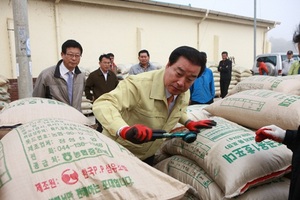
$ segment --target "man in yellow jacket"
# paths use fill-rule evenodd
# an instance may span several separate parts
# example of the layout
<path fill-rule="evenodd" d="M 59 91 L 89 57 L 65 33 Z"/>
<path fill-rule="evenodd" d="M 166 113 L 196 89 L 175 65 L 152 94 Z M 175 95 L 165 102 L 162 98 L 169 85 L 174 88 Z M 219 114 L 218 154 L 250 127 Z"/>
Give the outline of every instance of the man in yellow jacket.
<path fill-rule="evenodd" d="M 175 49 L 171 54 L 165 69 L 151 71 L 128 77 L 120 82 L 116 89 L 103 95 L 94 102 L 93 107 L 93 111 L 95 116 L 103 126 L 103 134 L 109 137 L 122 145 L 143 161 L 151 165 L 153 161 L 154 155 L 164 141 L 162 139 L 152 140 L 153 129 L 159 129 L 167 132 L 171 131 L 178 122 L 182 123 L 191 131 L 198 132 L 198 129 L 205 128 L 211 128 L 217 124 L 212 120 L 207 120 L 193 121 L 189 120 L 186 111 L 190 97 L 190 93 L 188 90 L 197 77 L 201 75 L 205 68 L 206 60 L 204 56 L 197 50 L 191 47 L 186 46 L 182 46 Z M 173 100 L 168 106 L 167 99 L 171 96 Z"/>
<path fill-rule="evenodd" d="M 289 71 L 288 74 L 289 75 L 295 75 L 300 74 L 300 61 L 295 61 L 291 66 Z"/>

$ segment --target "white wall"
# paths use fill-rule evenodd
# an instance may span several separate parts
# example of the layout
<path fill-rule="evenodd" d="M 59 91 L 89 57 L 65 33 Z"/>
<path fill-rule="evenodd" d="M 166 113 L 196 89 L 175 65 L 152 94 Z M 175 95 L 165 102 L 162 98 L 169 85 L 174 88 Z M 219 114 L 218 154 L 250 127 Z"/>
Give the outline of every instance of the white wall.
<path fill-rule="evenodd" d="M 230 56 L 234 56 L 237 64 L 251 68 L 253 60 L 253 26 L 237 23 L 206 19 L 199 25 L 199 40 L 197 38 L 197 25 L 201 20 L 203 13 L 196 16 L 199 12 L 160 7 L 171 12 L 156 12 L 157 7 L 150 6 L 137 3 L 114 0 L 102 0 L 98 2 L 111 2 L 129 5 L 133 5 L 127 8 L 113 5 L 80 3 L 76 2 L 62 1 L 55 5 L 54 1 L 38 0 L 28 0 L 29 31 L 31 44 L 32 56 L 33 77 L 37 77 L 41 70 L 57 63 L 60 58 L 61 44 L 68 39 L 76 39 L 83 47 L 83 54 L 79 67 L 92 71 L 98 67 L 98 57 L 103 53 L 113 52 L 115 56 L 115 62 L 119 64 L 138 63 L 137 54 L 140 49 L 147 49 L 150 53 L 150 61 L 156 62 L 165 65 L 172 50 L 181 45 L 188 45 L 197 48 L 199 43 L 199 50 L 207 52 L 209 61 L 217 63 L 221 58 L 221 51 L 228 51 Z M 7 20 L 13 25 L 11 0 L 0 0 L 1 11 L 0 16 L 1 21 L 0 28 L 0 37 L 1 41 L 0 50 L 2 61 L 1 74 L 9 78 L 16 78 L 15 67 L 14 43 L 13 35 L 13 30 L 8 30 Z M 265 27 L 257 27 L 257 54 L 262 53 Z M 188 12 L 194 13 L 187 16 Z"/>

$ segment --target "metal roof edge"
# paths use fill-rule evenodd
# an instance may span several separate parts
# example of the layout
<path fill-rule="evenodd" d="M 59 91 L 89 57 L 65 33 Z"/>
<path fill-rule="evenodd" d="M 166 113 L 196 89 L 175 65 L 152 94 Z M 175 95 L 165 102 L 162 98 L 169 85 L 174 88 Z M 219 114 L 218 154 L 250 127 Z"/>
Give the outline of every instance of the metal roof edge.
<path fill-rule="evenodd" d="M 83 3 L 97 4 L 101 5 L 118 7 L 130 9 L 145 10 L 154 12 L 167 13 L 171 14 L 202 18 L 207 15 L 206 19 L 218 20 L 246 24 L 252 24 L 255 18 L 250 17 L 222 12 L 189 6 L 171 3 L 160 2 L 152 0 L 61 0 L 58 2 L 67 2 L 65 1 Z M 274 21 L 256 18 L 257 26 L 270 27 L 274 27 L 281 24 L 281 22 Z"/>

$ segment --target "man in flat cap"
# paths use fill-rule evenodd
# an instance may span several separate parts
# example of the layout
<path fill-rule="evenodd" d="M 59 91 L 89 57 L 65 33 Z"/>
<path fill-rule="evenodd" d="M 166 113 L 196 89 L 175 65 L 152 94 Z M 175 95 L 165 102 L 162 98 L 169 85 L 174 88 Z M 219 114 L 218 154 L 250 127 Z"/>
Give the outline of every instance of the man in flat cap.
<path fill-rule="evenodd" d="M 284 76 L 288 75 L 289 70 L 293 62 L 294 64 L 295 60 L 293 58 L 293 51 L 289 50 L 288 52 L 287 50 L 287 57 L 282 63 L 282 76 Z"/>

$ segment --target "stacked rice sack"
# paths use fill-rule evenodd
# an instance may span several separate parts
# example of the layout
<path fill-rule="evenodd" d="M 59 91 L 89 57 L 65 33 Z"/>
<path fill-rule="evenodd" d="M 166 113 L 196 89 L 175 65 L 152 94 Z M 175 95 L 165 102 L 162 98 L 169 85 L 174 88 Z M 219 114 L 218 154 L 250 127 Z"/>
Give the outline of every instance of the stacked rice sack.
<path fill-rule="evenodd" d="M 118 76 L 120 76 L 124 79 L 129 75 L 128 73 L 131 67 L 137 63 L 129 63 L 127 64 L 119 64 L 117 65 L 118 69 Z M 157 62 L 151 62 L 152 65 L 157 69 L 161 69 L 165 67 L 165 66 Z"/>
<path fill-rule="evenodd" d="M 203 109 L 215 116 L 226 118 L 226 119 L 252 129 L 258 129 L 262 127 L 267 125 L 274 124 L 284 129 L 288 129 L 297 130 L 300 123 L 300 96 L 296 95 L 292 95 L 280 92 L 276 92 L 271 90 L 265 90 L 262 89 L 258 90 L 246 90 L 226 97 L 226 98 L 219 100 L 208 106 Z"/>
<path fill-rule="evenodd" d="M 261 116 L 250 116 L 245 112 L 235 110 L 235 106 L 230 104 L 220 105 L 220 103 L 225 101 L 229 96 L 210 105 L 197 105 L 197 110 L 195 113 L 192 106 L 188 106 L 188 115 L 194 120 L 198 120 L 210 118 L 217 122 L 217 126 L 210 129 L 203 130 L 199 133 L 195 142 L 189 144 L 178 138 L 165 141 L 163 145 L 156 154 L 156 163 L 155 167 L 159 170 L 179 180 L 192 186 L 197 192 L 192 196 L 198 199 L 254 199 L 267 200 L 272 199 L 277 200 L 288 199 L 288 193 L 290 180 L 283 176 L 291 171 L 291 162 L 292 152 L 284 145 L 270 140 L 266 140 L 260 143 L 256 143 L 254 139 L 255 134 L 253 129 L 258 129 L 253 126 L 249 129 L 243 124 L 234 121 L 238 119 L 252 120 L 266 123 L 258 126 L 267 125 L 267 122 L 259 118 Z M 225 118 L 228 113 L 236 116 L 235 120 Z M 221 106 L 227 106 L 233 111 L 223 111 Z M 269 115 L 265 114 L 264 119 L 268 116 L 272 117 L 272 114 Z M 261 96 L 271 96 L 273 95 L 263 94 Z M 266 105 L 271 101 L 265 100 Z M 276 106 L 271 110 L 278 110 Z M 222 115 L 218 114 L 222 111 Z M 252 94 L 247 97 L 252 97 Z M 274 91 L 267 91 L 272 93 Z"/>
<path fill-rule="evenodd" d="M 87 99 L 85 95 L 83 95 L 82 100 L 81 107 L 81 111 L 84 115 L 88 116 L 92 114 L 93 114 L 92 107 L 92 101 L 88 99 Z"/>
<path fill-rule="evenodd" d="M 9 87 L 9 80 L 5 77 L 1 75 L 0 76 L 0 110 L 4 108 L 9 102 L 10 104 L 10 95 L 8 91 Z"/>
<path fill-rule="evenodd" d="M 209 68 L 212 70 L 214 79 L 215 91 L 215 95 L 216 97 L 220 97 L 220 74 L 217 69 L 218 66 L 216 65 L 209 65 Z"/>
<path fill-rule="evenodd" d="M 133 63 L 129 63 L 127 64 L 119 64 L 117 65 L 118 69 L 122 75 L 127 74 L 129 71 L 131 67 L 131 66 L 135 65 Z"/>
<path fill-rule="evenodd" d="M 17 100 L 9 104 L 0 112 L 0 127 L 11 127 L 0 141 L 0 180 L 0 200 L 21 199 L 134 199 L 182 199 L 190 197 L 187 192 L 191 187 L 149 166 L 137 158 L 125 148 L 90 127 L 91 121 L 79 111 L 68 105 L 55 100 L 34 97 Z"/>
<path fill-rule="evenodd" d="M 81 107 L 81 111 L 84 115 L 88 116 L 92 114 L 93 113 L 92 110 L 92 102 L 88 99 L 86 97 L 85 92 L 83 92 Z M 81 69 L 85 74 L 85 78 L 87 79 L 91 72 L 91 69 L 87 69 L 83 68 Z"/>
<path fill-rule="evenodd" d="M 128 73 L 132 65 L 134 65 L 133 63 L 130 63 L 126 64 L 119 64 L 117 65 L 118 69 L 119 72 L 123 79 L 125 79 L 128 75 Z"/>
<path fill-rule="evenodd" d="M 246 78 L 240 82 L 230 91 L 229 90 L 228 96 L 242 91 L 247 90 L 262 89 L 271 90 L 288 94 L 300 95 L 300 75 L 279 76 L 275 77 L 271 76 L 255 75 L 257 76 L 253 76 Z"/>
<path fill-rule="evenodd" d="M 166 66 L 164 66 L 157 62 L 151 62 L 152 65 L 157 69 L 161 69 L 165 67 Z"/>
<path fill-rule="evenodd" d="M 250 70 L 242 66 L 236 65 L 235 65 L 232 70 L 232 72 L 234 79 L 238 82 L 240 82 L 247 78 L 252 76 L 252 74 Z"/>
<path fill-rule="evenodd" d="M 223 192 L 215 181 L 206 173 L 204 169 L 199 166 L 195 161 L 184 156 L 178 155 L 173 155 L 158 163 L 155 167 L 161 171 L 175 178 L 184 183 L 188 183 L 193 187 L 196 192 L 190 192 L 191 190 L 188 191 L 189 199 L 197 200 L 218 199 L 253 200 L 253 199 L 262 200 L 272 200 L 276 199 L 280 200 L 287 199 L 288 195 L 290 180 L 284 177 L 281 177 L 274 179 L 267 183 L 261 185 L 253 186 L 250 189 L 246 190 L 244 194 L 237 196 L 233 198 L 225 198 Z M 232 176 L 236 176 L 234 172 Z"/>
<path fill-rule="evenodd" d="M 12 129 L 18 126 L 36 119 L 49 118 L 53 117 L 56 118 L 63 119 L 71 121 L 88 126 L 91 126 L 91 121 L 85 116 L 75 108 L 56 100 L 43 98 L 33 97 L 28 98 L 20 99 L 7 104 L 0 112 L 0 139 Z"/>
<path fill-rule="evenodd" d="M 290 179 L 284 177 L 280 177 L 280 178 L 272 180 L 272 181 L 265 184 L 264 185 L 256 186 L 250 189 L 244 193 L 244 194 L 234 198 L 234 200 L 255 200 L 253 199 L 260 200 L 274 200 L 278 199 L 279 200 L 283 200 L 288 199 L 289 191 Z"/>
<path fill-rule="evenodd" d="M 249 77 L 237 84 L 236 88 L 225 98 L 215 102 L 212 104 L 205 107 L 204 110 L 210 113 L 211 115 L 223 118 L 255 131 L 263 126 L 274 124 L 284 129 L 288 129 L 297 130 L 300 124 L 300 88 L 299 75 L 295 75 L 293 76 L 280 77 L 258 76 Z M 275 190 L 270 190 L 269 193 L 278 194 L 276 198 L 271 198 L 267 195 L 261 198 L 252 198 L 254 199 L 287 199 L 287 196 L 284 198 L 277 192 L 283 190 L 288 192 L 288 186 L 289 179 L 281 181 L 277 181 L 275 185 L 280 187 Z M 270 162 L 270 159 L 266 158 L 265 160 L 257 158 L 256 164 L 261 165 L 262 162 Z M 280 157 L 276 162 L 282 162 L 284 158 Z M 265 140 L 265 142 L 273 142 L 270 140 Z M 236 199 L 244 199 L 242 194 L 240 198 Z M 251 199 L 251 197 L 247 197 L 246 199 Z M 291 155 L 287 156 L 290 158 Z"/>
<path fill-rule="evenodd" d="M 167 140 L 161 148 L 160 153 L 166 156 L 154 166 L 158 169 L 185 183 L 189 184 L 198 191 L 199 199 L 220 199 L 225 198 L 230 199 L 238 196 L 242 197 L 244 193 L 250 189 L 279 178 L 290 172 L 291 168 L 291 152 L 286 146 L 273 141 L 267 140 L 257 144 L 254 139 L 255 135 L 253 131 L 237 124 L 220 117 L 210 117 L 217 122 L 217 126 L 211 129 L 207 129 L 200 132 L 197 137 L 196 141 L 192 143 L 187 143 L 180 139 L 175 139 Z M 287 195 L 288 189 L 288 183 L 284 189 Z M 279 200 L 278 195 L 274 194 L 275 198 Z M 263 199 L 263 196 L 257 199 Z"/>
<path fill-rule="evenodd" d="M 236 65 L 233 65 L 232 69 L 232 73 L 231 80 L 228 90 L 229 93 L 234 87 L 235 87 L 238 82 L 242 80 L 242 77 L 247 77 L 252 76 L 250 70 L 248 70 Z M 215 90 L 215 95 L 216 97 L 220 97 L 221 93 L 220 92 L 220 72 L 218 72 L 217 67 L 219 66 L 215 65 L 211 65 L 209 68 L 212 70 L 214 78 Z"/>
<path fill-rule="evenodd" d="M 42 118 L 25 123 L 11 131 L 0 140 L 0 170 L 1 174 L 0 179 L 0 200 L 23 199 L 37 199 L 41 200 L 58 199 L 123 199 L 138 200 L 151 199 L 155 200 L 168 199 L 182 199 L 189 188 L 189 186 L 157 170 L 141 161 L 122 146 L 91 128 L 84 125 L 63 119 L 49 118 Z"/>

